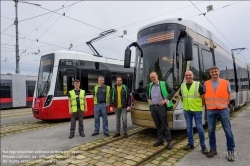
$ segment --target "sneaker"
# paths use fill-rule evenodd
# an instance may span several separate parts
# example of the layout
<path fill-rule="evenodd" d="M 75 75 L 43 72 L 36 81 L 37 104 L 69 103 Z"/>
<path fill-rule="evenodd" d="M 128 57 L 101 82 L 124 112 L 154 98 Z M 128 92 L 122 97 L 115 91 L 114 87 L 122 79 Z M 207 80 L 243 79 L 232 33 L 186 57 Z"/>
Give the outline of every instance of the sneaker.
<path fill-rule="evenodd" d="M 99 134 L 100 133 L 93 133 L 92 136 L 95 136 Z"/>
<path fill-rule="evenodd" d="M 208 154 L 208 151 L 206 147 L 202 147 L 202 153 L 204 154 Z"/>
<path fill-rule="evenodd" d="M 185 145 L 187 146 L 182 149 L 187 151 L 191 149 L 194 149 L 194 145 L 192 145 L 188 143 L 189 144 Z"/>
<path fill-rule="evenodd" d="M 236 160 L 236 159 L 234 155 L 234 151 L 228 151 L 228 161 L 233 162 Z"/>
<path fill-rule="evenodd" d="M 113 137 L 114 138 L 121 136 L 120 135 L 120 133 L 116 133 Z"/>
<path fill-rule="evenodd" d="M 128 134 L 126 133 L 124 133 L 124 138 L 128 138 Z"/>
<path fill-rule="evenodd" d="M 70 139 L 74 137 L 75 136 L 71 134 L 69 137 Z"/>
<path fill-rule="evenodd" d="M 163 142 L 164 141 L 158 141 L 152 145 L 155 147 L 160 146 L 160 145 L 164 145 Z"/>
<path fill-rule="evenodd" d="M 80 134 L 81 137 L 85 137 L 85 134 L 83 133 Z"/>
<path fill-rule="evenodd" d="M 110 136 L 110 134 L 108 133 L 104 133 L 105 136 Z"/>
<path fill-rule="evenodd" d="M 172 149 L 172 145 L 171 142 L 169 142 L 166 147 L 166 149 L 171 150 Z"/>
<path fill-rule="evenodd" d="M 208 158 L 211 158 L 215 156 L 213 155 L 217 155 L 217 151 L 214 149 L 210 149 L 210 150 L 207 155 Z"/>

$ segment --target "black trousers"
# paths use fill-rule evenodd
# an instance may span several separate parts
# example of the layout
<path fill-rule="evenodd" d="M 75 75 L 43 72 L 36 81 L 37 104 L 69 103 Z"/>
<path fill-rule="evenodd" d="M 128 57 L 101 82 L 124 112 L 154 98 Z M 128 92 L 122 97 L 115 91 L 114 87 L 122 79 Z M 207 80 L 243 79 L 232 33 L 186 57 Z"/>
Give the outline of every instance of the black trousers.
<path fill-rule="evenodd" d="M 78 116 L 79 127 L 78 125 L 79 132 L 80 134 L 84 133 L 83 116 L 84 118 L 83 112 L 79 109 L 78 108 L 77 112 L 75 112 L 71 114 L 71 124 L 70 131 L 70 135 L 74 135 L 75 134 L 76 122 L 76 117 Z"/>
<path fill-rule="evenodd" d="M 151 106 L 151 114 L 153 118 L 154 122 L 156 126 L 158 138 L 158 141 L 163 141 L 163 133 L 164 131 L 165 137 L 167 142 L 170 143 L 171 141 L 171 135 L 170 130 L 168 126 L 167 117 L 167 110 L 166 106 Z M 163 129 L 163 132 L 162 131 Z"/>

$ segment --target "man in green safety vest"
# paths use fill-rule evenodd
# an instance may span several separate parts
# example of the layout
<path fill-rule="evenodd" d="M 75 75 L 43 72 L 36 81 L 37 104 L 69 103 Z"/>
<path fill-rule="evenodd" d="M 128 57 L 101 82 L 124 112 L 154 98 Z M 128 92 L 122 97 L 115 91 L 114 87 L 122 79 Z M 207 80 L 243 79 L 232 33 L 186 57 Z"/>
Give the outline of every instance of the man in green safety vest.
<path fill-rule="evenodd" d="M 71 121 L 70 134 L 69 138 L 73 138 L 75 133 L 76 123 L 76 116 L 78 116 L 79 126 L 79 132 L 81 137 L 85 137 L 84 131 L 84 127 L 83 122 L 84 112 L 87 112 L 87 104 L 85 96 L 85 91 L 81 89 L 80 88 L 80 81 L 76 79 L 74 81 L 74 89 L 70 91 L 68 95 L 69 99 L 68 105 L 69 109 L 69 114 L 71 114 Z"/>
<path fill-rule="evenodd" d="M 148 94 L 148 105 L 150 109 L 152 117 L 154 121 L 157 130 L 158 140 L 153 146 L 156 147 L 160 145 L 163 145 L 163 137 L 162 128 L 163 130 L 166 138 L 167 144 L 167 149 L 172 149 L 171 139 L 171 135 L 167 120 L 167 110 L 172 110 L 173 108 L 171 100 L 174 94 L 174 91 L 167 85 L 165 81 L 160 81 L 158 80 L 158 76 L 156 72 L 151 72 L 150 75 L 150 80 L 152 81 L 149 85 L 148 91 L 147 96 Z"/>
<path fill-rule="evenodd" d="M 108 121 L 108 114 L 107 107 L 109 103 L 109 99 L 110 87 L 106 85 L 104 85 L 104 78 L 103 76 L 99 76 L 98 81 L 98 86 L 97 84 L 94 88 L 93 94 L 94 102 L 94 127 L 95 125 L 94 133 L 91 135 L 94 136 L 99 134 L 100 126 L 100 114 L 101 112 L 103 123 L 103 131 L 105 136 L 109 136 Z"/>
<path fill-rule="evenodd" d="M 204 100 L 203 93 L 204 95 L 203 86 L 199 83 L 201 82 L 195 81 L 193 80 L 194 76 L 192 71 L 186 71 L 185 74 L 185 78 L 186 82 L 183 82 L 180 89 L 179 94 L 183 103 L 183 109 L 184 115 L 186 122 L 188 138 L 188 143 L 184 149 L 185 150 L 187 150 L 194 149 L 193 128 L 193 117 L 198 131 L 200 141 L 200 145 L 202 149 L 202 151 L 203 155 L 208 153 L 207 147 L 206 149 L 204 130 L 202 124 L 202 112 L 204 104 Z"/>
<path fill-rule="evenodd" d="M 131 106 L 130 93 L 128 88 L 126 85 L 122 84 L 122 78 L 121 76 L 117 76 L 116 81 L 117 84 L 115 85 L 111 91 L 110 98 L 110 111 L 113 112 L 113 108 L 112 106 L 114 105 L 115 112 L 116 118 L 116 134 L 112 137 L 115 138 L 120 136 L 120 130 L 121 118 L 122 116 L 123 130 L 124 134 L 124 138 L 128 138 L 127 129 L 127 111 L 131 109 L 130 104 Z"/>

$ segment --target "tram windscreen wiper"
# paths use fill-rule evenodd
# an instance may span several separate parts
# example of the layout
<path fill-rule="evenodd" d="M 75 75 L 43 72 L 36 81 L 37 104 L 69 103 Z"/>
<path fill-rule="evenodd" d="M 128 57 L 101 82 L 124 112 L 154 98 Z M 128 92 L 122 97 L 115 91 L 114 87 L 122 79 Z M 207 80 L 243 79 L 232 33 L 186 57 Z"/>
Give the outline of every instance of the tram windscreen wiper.
<path fill-rule="evenodd" d="M 164 74 L 163 80 L 166 81 L 166 80 L 171 73 L 173 72 L 173 68 L 172 67 L 170 68 L 169 69 L 165 75 Z"/>

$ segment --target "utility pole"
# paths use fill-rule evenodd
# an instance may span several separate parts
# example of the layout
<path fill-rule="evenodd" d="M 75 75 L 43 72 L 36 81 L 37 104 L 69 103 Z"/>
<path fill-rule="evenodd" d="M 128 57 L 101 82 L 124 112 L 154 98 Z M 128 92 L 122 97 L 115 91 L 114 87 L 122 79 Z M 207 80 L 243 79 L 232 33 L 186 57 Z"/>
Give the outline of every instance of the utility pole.
<path fill-rule="evenodd" d="M 18 29 L 18 12 L 17 14 L 18 10 L 18 0 L 13 0 L 15 3 L 15 9 L 16 17 L 14 23 L 16 27 L 16 74 L 19 74 L 20 73 L 19 66 L 19 62 L 20 58 L 19 53 L 19 44 Z"/>
<path fill-rule="evenodd" d="M 20 73 L 19 64 L 20 57 L 19 54 L 19 40 L 18 33 L 19 35 L 18 30 L 18 0 L 13 0 L 15 3 L 15 11 L 16 17 L 14 23 L 16 27 L 16 74 L 19 74 Z M 24 3 L 31 4 L 37 6 L 42 6 L 39 4 L 32 3 L 21 1 L 19 2 Z"/>

